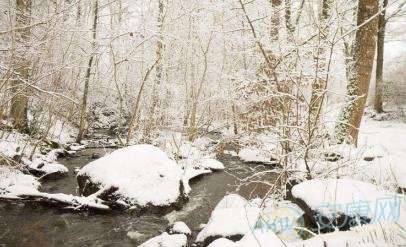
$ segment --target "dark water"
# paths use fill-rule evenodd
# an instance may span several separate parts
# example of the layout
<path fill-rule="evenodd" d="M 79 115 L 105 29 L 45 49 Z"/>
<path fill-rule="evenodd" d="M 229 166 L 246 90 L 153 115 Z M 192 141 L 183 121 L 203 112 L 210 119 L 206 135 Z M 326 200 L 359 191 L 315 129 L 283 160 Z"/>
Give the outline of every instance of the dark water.
<path fill-rule="evenodd" d="M 200 224 L 207 222 L 212 210 L 216 205 L 226 194 L 235 192 L 237 184 L 241 184 L 240 178 L 244 178 L 255 173 L 269 168 L 252 164 L 246 164 L 231 156 L 223 156 L 218 158 L 226 165 L 226 170 L 206 175 L 191 182 L 192 190 L 189 201 L 180 211 L 174 211 L 166 215 L 146 214 L 139 216 L 124 212 L 117 212 L 105 214 L 92 214 L 84 212 L 73 212 L 39 205 L 19 203 L 8 203 L 0 202 L 0 246 L 136 246 L 165 230 L 169 223 L 175 221 L 184 221 L 192 230 L 194 235 L 198 233 Z M 112 151 L 111 149 L 87 149 L 79 152 L 77 157 L 66 159 L 61 159 L 60 162 L 68 167 L 70 171 L 69 176 L 62 179 L 43 182 L 42 191 L 58 193 L 76 194 L 76 188 L 77 184 L 74 172 L 75 167 L 82 167 L 91 161 L 92 154 L 96 153 L 102 155 Z M 243 187 L 237 192 L 246 198 L 264 195 L 267 189 L 257 184 L 251 184 Z M 130 239 L 126 234 L 135 231 L 142 235 L 136 239 Z M 270 181 L 275 179 L 274 173 L 261 178 Z"/>

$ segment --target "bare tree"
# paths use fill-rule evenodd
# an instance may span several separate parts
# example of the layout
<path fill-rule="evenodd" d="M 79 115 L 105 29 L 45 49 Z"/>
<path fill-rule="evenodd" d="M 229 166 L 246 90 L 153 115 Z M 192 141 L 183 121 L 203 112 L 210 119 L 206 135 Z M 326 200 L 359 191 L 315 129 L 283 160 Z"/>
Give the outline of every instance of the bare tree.
<path fill-rule="evenodd" d="M 330 30 L 328 22 L 331 16 L 331 11 L 333 0 L 322 0 L 321 6 L 321 10 L 319 15 L 318 32 L 318 42 L 317 46 L 316 55 L 314 56 L 315 70 L 314 82 L 312 84 L 312 90 L 310 102 L 309 107 L 309 125 L 313 127 L 317 127 L 319 118 L 317 115 L 322 107 L 326 86 L 327 69 L 328 61 L 326 52 L 328 44 L 328 39 Z"/>
<path fill-rule="evenodd" d="M 86 127 L 87 107 L 88 96 L 91 72 L 92 72 L 93 62 L 95 58 L 96 46 L 97 31 L 98 15 L 98 0 L 94 0 L 93 18 L 92 35 L 92 54 L 91 54 L 89 59 L 85 77 L 83 94 L 80 114 L 79 131 L 77 136 L 76 141 L 79 142 L 82 140 L 84 132 Z"/>

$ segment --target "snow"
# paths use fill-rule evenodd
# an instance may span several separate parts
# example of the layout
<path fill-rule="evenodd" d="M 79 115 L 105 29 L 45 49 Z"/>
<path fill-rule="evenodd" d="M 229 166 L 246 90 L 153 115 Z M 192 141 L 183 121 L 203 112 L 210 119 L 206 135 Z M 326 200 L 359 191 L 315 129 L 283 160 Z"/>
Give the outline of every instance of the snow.
<path fill-rule="evenodd" d="M 160 235 L 150 239 L 139 246 L 140 247 L 186 247 L 187 241 L 187 239 L 186 235 L 182 234 L 177 234 L 169 235 L 169 234 L 165 232 Z"/>
<path fill-rule="evenodd" d="M 327 147 L 322 150 L 316 150 L 312 159 L 308 161 L 313 177 L 331 177 L 333 173 L 335 177 L 350 177 L 357 180 L 375 184 L 391 191 L 396 191 L 400 188 L 406 188 L 406 166 L 403 165 L 406 158 L 406 124 L 393 121 L 377 121 L 373 120 L 365 116 L 360 128 L 358 147 L 344 144 L 338 145 L 334 145 Z M 301 172 L 306 170 L 303 160 L 298 160 L 295 164 Z"/>
<path fill-rule="evenodd" d="M 196 241 L 198 242 L 202 242 L 209 237 L 228 237 L 236 235 L 244 235 L 250 231 L 257 221 L 259 216 L 260 210 L 258 207 L 250 205 L 245 199 L 235 194 L 231 194 L 224 197 L 218 204 L 212 212 L 209 220 L 207 224 L 203 229 L 197 236 Z"/>
<path fill-rule="evenodd" d="M 40 184 L 33 175 L 27 175 L 17 170 L 4 166 L 0 166 L 0 197 L 17 198 L 20 194 L 30 193 L 34 193 L 38 191 Z"/>
<path fill-rule="evenodd" d="M 193 142 L 183 140 L 181 134 L 176 132 L 171 134 L 170 133 L 162 134 L 160 141 L 163 149 L 168 155 L 170 157 L 175 158 L 184 171 L 182 179 L 185 194 L 190 193 L 191 189 L 189 182 L 192 179 L 211 172 L 225 169 L 224 164 L 213 158 L 214 154 L 213 145 L 215 141 L 207 137 L 198 138 Z"/>
<path fill-rule="evenodd" d="M 56 161 L 59 153 L 64 151 L 61 149 L 56 149 L 52 150 L 45 154 L 41 153 L 41 146 L 35 147 L 34 143 L 39 141 L 37 140 L 33 140 L 28 136 L 14 131 L 6 133 L 0 141 L 0 154 L 12 159 L 19 157 L 24 165 L 32 169 L 42 173 L 46 175 L 48 174 L 55 173 L 65 174 L 69 171 L 66 167 Z"/>
<path fill-rule="evenodd" d="M 69 146 L 70 151 L 71 150 L 74 151 L 78 151 L 83 149 L 87 146 L 83 145 L 80 145 L 75 143 Z"/>
<path fill-rule="evenodd" d="M 239 241 L 237 243 L 239 247 L 261 247 L 265 246 L 276 247 L 286 247 L 286 245 L 274 232 L 270 231 L 264 232 L 255 230 L 249 232 Z"/>
<path fill-rule="evenodd" d="M 0 197 L 3 198 L 17 199 L 21 199 L 25 197 L 31 197 L 41 199 L 48 199 L 51 201 L 55 201 L 67 204 L 69 208 L 78 209 L 82 207 L 88 207 L 100 209 L 105 210 L 109 210 L 109 207 L 103 204 L 103 201 L 95 197 L 90 196 L 88 197 L 81 197 L 59 193 L 57 194 L 44 193 L 39 191 L 40 184 L 33 175 L 28 175 L 24 174 L 19 171 L 12 168 L 0 166 Z"/>
<path fill-rule="evenodd" d="M 202 159 L 199 163 L 200 166 L 206 168 L 213 170 L 224 170 L 225 168 L 223 163 L 215 159 L 211 158 L 204 158 L 206 159 Z"/>
<path fill-rule="evenodd" d="M 360 145 L 372 146 L 380 149 L 381 151 L 380 155 L 385 157 L 383 167 L 376 164 L 375 173 L 376 180 L 385 182 L 392 181 L 402 188 L 406 188 L 406 168 L 405 164 L 406 156 L 406 124 L 392 121 L 376 121 L 369 119 L 367 119 L 362 122 L 359 140 Z M 382 175 L 387 175 L 381 179 L 377 176 Z"/>
<path fill-rule="evenodd" d="M 241 149 L 238 153 L 238 157 L 242 160 L 246 162 L 257 162 L 266 163 L 270 162 L 270 156 L 268 156 L 260 149 L 249 147 Z"/>
<path fill-rule="evenodd" d="M 294 186 L 292 189 L 292 194 L 295 198 L 299 198 L 305 202 L 312 210 L 316 210 L 326 216 L 332 216 L 336 213 L 352 216 L 356 216 L 357 212 L 355 211 L 347 211 L 347 205 L 354 205 L 354 203 L 365 202 L 371 202 L 369 205 L 370 209 L 365 216 L 367 216 L 371 219 L 375 216 L 376 210 L 376 202 L 381 199 L 390 197 L 395 195 L 393 193 L 389 193 L 372 184 L 367 183 L 347 178 L 341 179 L 315 179 L 306 181 Z"/>
<path fill-rule="evenodd" d="M 297 241 L 290 244 L 290 246 L 298 247 L 309 246 L 320 247 L 329 246 L 333 247 L 352 246 L 368 247 L 385 246 L 403 246 L 406 244 L 406 240 L 403 236 L 406 234 L 405 229 L 402 229 L 399 225 L 389 224 L 391 225 L 384 224 L 379 225 L 368 225 L 358 226 L 348 231 L 338 231 L 330 233 L 317 235 L 314 237 L 307 240 Z"/>
<path fill-rule="evenodd" d="M 268 133 L 259 133 L 261 134 L 250 135 L 244 136 L 239 140 L 244 147 L 238 152 L 238 157 L 242 160 L 246 162 L 251 162 L 270 163 L 273 158 L 277 158 L 277 138 L 274 134 Z"/>
<path fill-rule="evenodd" d="M 104 187 L 113 186 L 119 188 L 116 193 L 122 197 L 132 205 L 146 206 L 148 204 L 159 206 L 168 205 L 175 202 L 180 195 L 180 183 L 183 172 L 176 162 L 168 158 L 166 154 L 159 149 L 151 145 L 134 145 L 117 150 L 101 158 L 90 163 L 81 169 L 77 176 L 88 176 L 93 183 L 96 183 Z"/>
<path fill-rule="evenodd" d="M 66 121 L 64 122 L 58 119 L 56 119 L 52 124 L 50 127 L 48 134 L 49 138 L 54 141 L 61 144 L 66 144 L 74 142 L 78 132 L 78 129 L 70 123 Z M 46 126 L 42 126 L 43 130 L 46 130 Z"/>
<path fill-rule="evenodd" d="M 185 171 L 182 177 L 182 181 L 184 188 L 184 192 L 187 194 L 189 194 L 191 190 L 191 188 L 189 184 L 189 181 L 194 178 L 198 177 L 202 175 L 211 173 L 212 172 L 211 170 L 199 167 L 196 167 L 189 165 L 184 168 Z"/>
<path fill-rule="evenodd" d="M 136 240 L 144 236 L 145 235 L 136 231 L 130 231 L 125 235 L 131 239 Z"/>
<path fill-rule="evenodd" d="M 172 233 L 176 233 L 189 235 L 191 234 L 191 230 L 189 228 L 184 222 L 178 221 L 174 223 L 171 229 Z"/>
<path fill-rule="evenodd" d="M 207 246 L 210 247 L 238 247 L 238 245 L 234 242 L 228 239 L 224 238 L 221 238 L 217 239 Z"/>
<path fill-rule="evenodd" d="M 69 170 L 63 165 L 53 161 L 49 161 L 49 159 L 46 159 L 46 156 L 42 156 L 32 160 L 32 162 L 25 158 L 22 159 L 24 163 L 28 165 L 28 167 L 29 167 L 35 170 L 39 170 L 45 173 L 45 174 L 60 173 L 67 173 Z"/>

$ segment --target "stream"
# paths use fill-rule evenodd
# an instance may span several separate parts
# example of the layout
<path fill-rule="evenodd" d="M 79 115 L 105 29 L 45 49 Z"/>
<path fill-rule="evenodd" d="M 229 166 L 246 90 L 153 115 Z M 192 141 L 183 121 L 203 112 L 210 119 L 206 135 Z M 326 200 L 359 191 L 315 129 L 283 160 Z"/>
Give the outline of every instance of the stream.
<path fill-rule="evenodd" d="M 136 246 L 165 230 L 170 223 L 176 221 L 184 221 L 193 232 L 192 240 L 200 230 L 201 224 L 207 223 L 212 210 L 221 199 L 229 193 L 237 193 L 248 199 L 264 195 L 268 189 L 260 184 L 250 184 L 242 187 L 236 192 L 237 184 L 241 184 L 239 179 L 270 168 L 262 165 L 245 163 L 230 155 L 221 155 L 218 159 L 224 163 L 226 169 L 199 177 L 191 181 L 192 190 L 189 196 L 189 200 L 180 211 L 174 211 L 166 215 L 146 214 L 139 216 L 124 212 L 116 212 L 101 214 L 96 214 L 85 212 L 75 212 L 29 203 L 18 202 L 12 203 L 0 202 L 0 246 L 117 246 Z M 41 190 L 46 192 L 55 193 L 77 194 L 76 190 L 77 184 L 74 170 L 83 166 L 94 160 L 95 154 L 102 156 L 114 149 L 92 148 L 79 151 L 74 157 L 62 158 L 57 161 L 69 168 L 69 176 L 60 179 L 44 181 Z M 269 181 L 274 181 L 276 176 L 272 173 L 268 173 L 267 177 L 261 177 Z M 127 236 L 128 232 L 135 232 L 138 237 L 132 239 Z"/>

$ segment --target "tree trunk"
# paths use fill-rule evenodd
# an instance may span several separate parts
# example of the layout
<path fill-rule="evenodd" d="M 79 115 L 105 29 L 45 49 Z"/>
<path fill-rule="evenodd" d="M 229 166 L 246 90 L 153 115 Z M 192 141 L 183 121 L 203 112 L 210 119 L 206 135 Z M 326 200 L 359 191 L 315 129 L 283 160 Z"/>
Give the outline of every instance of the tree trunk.
<path fill-rule="evenodd" d="M 358 134 L 361 121 L 365 106 L 371 76 L 372 68 L 374 60 L 376 44 L 376 36 L 378 28 L 378 22 L 376 17 L 371 20 L 368 20 L 379 11 L 379 5 L 378 0 L 359 0 L 358 4 L 357 21 L 357 26 L 359 27 L 356 32 L 354 56 L 354 64 L 349 82 L 348 81 L 347 90 L 348 100 L 336 127 L 337 143 L 343 143 L 345 142 L 357 145 Z"/>
<path fill-rule="evenodd" d="M 270 35 L 271 37 L 271 41 L 278 41 L 279 39 L 280 20 L 280 15 L 279 11 L 280 11 L 281 0 L 271 0 L 272 7 L 271 22 L 271 31 Z"/>
<path fill-rule="evenodd" d="M 150 133 L 155 126 L 157 117 L 155 116 L 158 105 L 159 98 L 158 95 L 158 89 L 161 83 L 162 77 L 162 63 L 163 41 L 163 32 L 164 10 L 164 4 L 163 0 L 159 0 L 159 7 L 158 5 L 159 11 L 157 21 L 157 25 L 159 34 L 157 38 L 156 49 L 156 56 L 157 62 L 155 70 L 156 74 L 155 75 L 155 80 L 153 88 L 152 99 L 150 111 L 149 116 L 149 123 L 147 127 L 146 125 L 145 137 L 147 141 L 150 141 Z"/>
<path fill-rule="evenodd" d="M 383 72 L 384 50 L 385 32 L 386 22 L 385 18 L 387 3 L 388 5 L 388 0 L 383 0 L 383 10 L 378 20 L 378 32 L 377 49 L 376 72 L 375 98 L 374 99 L 374 108 L 377 113 L 382 113 L 383 111 L 382 99 L 383 83 Z"/>
<path fill-rule="evenodd" d="M 17 55 L 13 62 L 14 74 L 12 82 L 12 89 L 13 96 L 11 101 L 10 116 L 13 120 L 13 127 L 23 132 L 28 132 L 28 126 L 27 114 L 28 108 L 28 95 L 26 83 L 28 82 L 29 76 L 29 71 L 30 63 L 26 56 L 26 48 L 30 38 L 30 28 L 29 28 L 31 16 L 31 0 L 16 0 L 16 17 L 17 27 L 21 28 L 16 33 L 18 47 L 24 47 L 21 49 L 17 48 Z"/>
<path fill-rule="evenodd" d="M 97 31 L 98 13 L 98 0 L 95 0 L 94 3 L 93 17 L 92 38 L 93 38 L 92 45 L 92 53 L 89 59 L 85 77 L 84 86 L 80 116 L 79 130 L 78 135 L 76 139 L 77 142 L 80 142 L 82 140 L 85 129 L 87 114 L 87 102 L 89 89 L 89 85 L 91 73 L 93 65 L 93 61 L 95 56 L 96 44 Z"/>
<path fill-rule="evenodd" d="M 285 0 L 285 25 L 289 33 L 293 33 L 295 30 L 294 25 L 292 23 L 291 3 L 291 0 Z"/>

